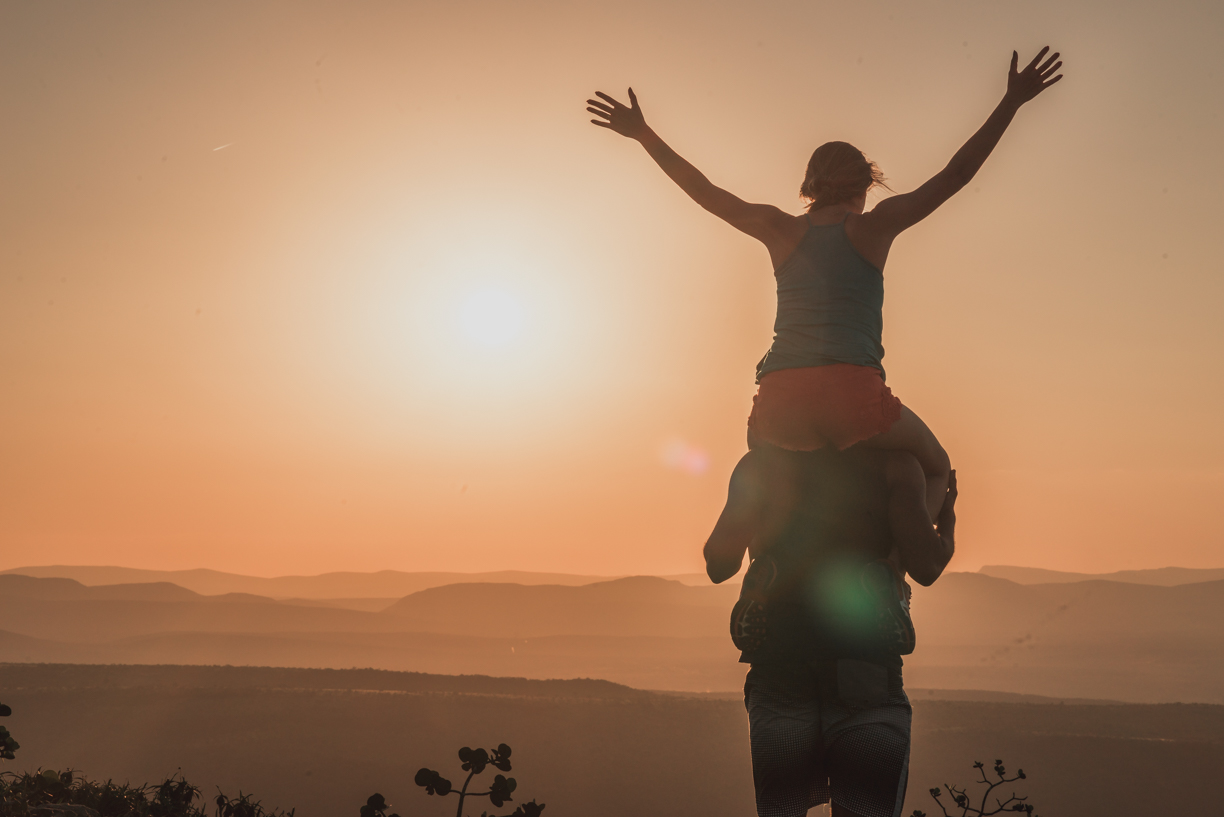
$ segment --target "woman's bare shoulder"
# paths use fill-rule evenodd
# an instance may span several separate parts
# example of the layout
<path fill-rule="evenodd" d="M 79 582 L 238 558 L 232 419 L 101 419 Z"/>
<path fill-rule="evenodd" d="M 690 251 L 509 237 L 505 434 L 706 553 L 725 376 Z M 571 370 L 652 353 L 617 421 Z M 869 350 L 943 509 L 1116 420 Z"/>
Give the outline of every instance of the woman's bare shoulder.
<path fill-rule="evenodd" d="M 895 235 L 882 228 L 878 217 L 874 216 L 874 210 L 859 214 L 852 214 L 847 217 L 845 224 L 846 235 L 854 249 L 869 263 L 879 270 L 883 271 Z"/>
<path fill-rule="evenodd" d="M 772 208 L 777 211 L 777 215 L 772 221 L 772 226 L 769 239 L 764 242 L 770 254 L 774 269 L 777 270 L 786 260 L 792 256 L 802 241 L 810 225 L 807 220 L 806 214 L 797 216 L 783 211 L 779 208 Z"/>

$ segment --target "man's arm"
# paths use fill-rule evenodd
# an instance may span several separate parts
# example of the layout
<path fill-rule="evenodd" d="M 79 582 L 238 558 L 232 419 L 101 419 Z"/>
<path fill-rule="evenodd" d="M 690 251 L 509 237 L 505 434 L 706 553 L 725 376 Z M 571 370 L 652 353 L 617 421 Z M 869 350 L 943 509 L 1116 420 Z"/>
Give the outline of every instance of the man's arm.
<path fill-rule="evenodd" d="M 889 491 L 888 515 L 893 541 L 900 554 L 902 569 L 922 586 L 929 586 L 937 580 L 954 554 L 955 501 L 957 494 L 955 470 L 951 471 L 947 496 L 937 522 L 933 528 L 926 506 L 926 479 L 920 464 L 911 454 L 897 451 L 890 457 L 886 468 Z"/>
<path fill-rule="evenodd" d="M 755 537 L 760 533 L 766 508 L 766 499 L 761 476 L 759 458 L 751 451 L 743 456 L 731 475 L 727 502 L 703 550 L 708 576 L 716 585 L 736 575 L 742 566 L 743 558 Z"/>

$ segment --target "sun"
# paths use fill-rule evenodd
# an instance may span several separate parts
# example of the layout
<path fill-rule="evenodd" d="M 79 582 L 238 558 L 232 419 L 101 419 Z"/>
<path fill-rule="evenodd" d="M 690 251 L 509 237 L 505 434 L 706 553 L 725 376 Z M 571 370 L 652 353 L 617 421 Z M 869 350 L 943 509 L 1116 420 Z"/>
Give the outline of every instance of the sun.
<path fill-rule="evenodd" d="M 508 347 L 521 338 L 525 324 L 525 311 L 521 299 L 508 290 L 494 287 L 485 287 L 469 293 L 462 301 L 460 307 L 459 324 L 462 335 L 470 343 L 484 349 L 498 349 Z"/>

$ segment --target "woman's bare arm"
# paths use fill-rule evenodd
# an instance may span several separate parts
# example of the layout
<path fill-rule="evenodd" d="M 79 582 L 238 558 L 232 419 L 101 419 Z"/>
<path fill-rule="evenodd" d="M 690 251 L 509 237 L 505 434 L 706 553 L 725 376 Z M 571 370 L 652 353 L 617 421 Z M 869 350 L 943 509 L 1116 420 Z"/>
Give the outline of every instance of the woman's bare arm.
<path fill-rule="evenodd" d="M 601 118 L 591 120 L 593 124 L 606 128 L 639 142 L 660 167 L 685 193 L 706 210 L 743 232 L 769 245 L 780 226 L 794 219 L 778 208 L 768 205 L 752 204 L 713 184 L 707 177 L 670 147 L 647 125 L 635 94 L 630 87 L 628 91 L 630 104 L 626 106 L 603 92 L 596 92 L 599 100 L 589 99 L 587 111 Z"/>
<path fill-rule="evenodd" d="M 1047 46 L 1022 70 L 1018 70 L 1018 54 L 1013 52 L 1006 94 L 987 120 L 953 157 L 946 167 L 916 190 L 886 199 L 864 216 L 864 224 L 875 239 L 885 239 L 889 241 L 901 232 L 925 218 L 971 181 L 996 146 L 1021 106 L 1061 79 L 1062 75 L 1057 73 L 1062 65 L 1057 52 L 1041 62 L 1049 50 Z"/>

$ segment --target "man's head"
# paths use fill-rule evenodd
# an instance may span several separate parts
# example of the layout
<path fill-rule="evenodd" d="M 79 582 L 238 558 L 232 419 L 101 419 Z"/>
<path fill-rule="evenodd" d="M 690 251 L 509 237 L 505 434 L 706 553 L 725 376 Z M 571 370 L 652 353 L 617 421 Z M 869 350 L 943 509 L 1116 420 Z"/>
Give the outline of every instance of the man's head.
<path fill-rule="evenodd" d="M 885 452 L 859 448 L 843 451 L 827 448 L 811 452 L 794 452 L 762 444 L 744 456 L 732 474 L 727 503 L 705 548 L 708 573 L 715 583 L 731 577 L 740 569 L 745 549 L 754 557 L 770 549 L 785 547 L 851 549 L 871 554 L 873 559 L 886 556 L 890 548 L 886 523 L 887 495 L 884 473 Z"/>
<path fill-rule="evenodd" d="M 704 549 L 709 577 L 717 584 L 738 573 L 746 550 L 753 556 L 775 549 L 872 559 L 896 556 L 898 566 L 925 586 L 931 584 L 941 573 L 953 553 L 955 486 L 954 478 L 936 531 L 926 510 L 925 477 L 916 459 L 909 453 L 853 447 L 844 451 L 791 452 L 762 445 L 744 456 L 732 474 L 727 502 Z"/>

